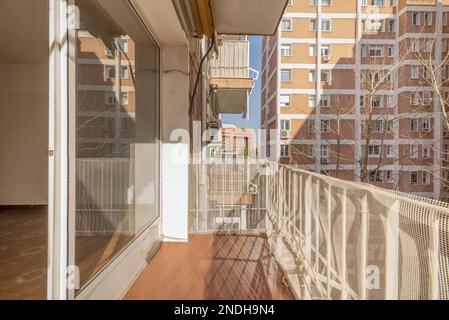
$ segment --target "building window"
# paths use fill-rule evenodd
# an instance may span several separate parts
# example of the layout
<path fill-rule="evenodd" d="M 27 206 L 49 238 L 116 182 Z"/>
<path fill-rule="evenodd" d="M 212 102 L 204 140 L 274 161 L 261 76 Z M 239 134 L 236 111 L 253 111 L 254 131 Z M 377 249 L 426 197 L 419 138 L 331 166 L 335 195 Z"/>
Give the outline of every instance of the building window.
<path fill-rule="evenodd" d="M 310 132 L 314 132 L 315 130 L 315 120 L 311 119 L 309 119 L 308 122 L 308 131 Z"/>
<path fill-rule="evenodd" d="M 410 184 L 413 185 L 417 185 L 418 183 L 418 172 L 416 171 L 411 171 L 410 174 Z"/>
<path fill-rule="evenodd" d="M 394 46 L 388 46 L 388 57 L 394 57 L 395 55 L 395 53 Z"/>
<path fill-rule="evenodd" d="M 431 158 L 431 150 L 430 146 L 423 146 L 422 153 L 423 151 L 423 157 L 424 159 L 428 159 Z"/>
<path fill-rule="evenodd" d="M 282 69 L 281 72 L 281 82 L 290 82 L 291 80 L 291 70 L 289 69 Z"/>
<path fill-rule="evenodd" d="M 394 175 L 392 170 L 386 170 L 385 173 L 385 182 L 389 184 L 394 183 Z"/>
<path fill-rule="evenodd" d="M 422 181 L 423 185 L 430 185 L 430 173 L 428 172 L 422 172 Z"/>
<path fill-rule="evenodd" d="M 120 39 L 118 42 L 120 49 L 121 52 L 124 53 L 128 53 L 129 51 L 129 46 L 128 39 Z"/>
<path fill-rule="evenodd" d="M 105 78 L 110 79 L 114 79 L 116 76 L 116 67 L 112 65 L 105 65 L 104 68 L 104 72 Z M 129 77 L 129 68 L 126 66 L 121 66 L 120 69 L 120 75 L 121 79 L 128 79 Z"/>
<path fill-rule="evenodd" d="M 383 182 L 382 175 L 382 171 L 376 170 L 372 170 L 370 171 L 369 172 L 369 182 L 372 183 L 378 183 Z"/>
<path fill-rule="evenodd" d="M 330 32 L 331 30 L 331 19 L 322 19 L 322 23 L 321 24 L 323 33 L 324 32 Z M 316 26 L 317 22 L 316 19 L 313 19 L 309 20 L 309 31 L 318 31 L 316 30 Z"/>
<path fill-rule="evenodd" d="M 395 32 L 395 20 L 391 19 L 389 20 L 388 21 L 388 32 Z"/>
<path fill-rule="evenodd" d="M 419 105 L 420 101 L 420 97 L 418 92 L 411 92 L 410 95 L 410 102 L 412 106 L 416 106 Z"/>
<path fill-rule="evenodd" d="M 312 145 L 307 145 L 307 156 L 311 158 L 313 158 L 315 154 L 315 147 Z"/>
<path fill-rule="evenodd" d="M 416 118 L 411 118 L 410 121 L 410 132 L 418 132 L 418 119 Z"/>
<path fill-rule="evenodd" d="M 382 108 L 383 106 L 383 101 L 384 101 L 382 96 L 373 96 L 371 102 L 372 109 L 373 108 Z"/>
<path fill-rule="evenodd" d="M 419 78 L 419 66 L 415 65 L 412 65 L 410 71 L 411 69 L 411 79 L 416 80 L 420 79 Z"/>
<path fill-rule="evenodd" d="M 325 32 L 330 32 L 331 30 L 331 20 L 329 19 L 322 19 L 322 31 Z"/>
<path fill-rule="evenodd" d="M 281 55 L 285 57 L 287 56 L 291 56 L 292 54 L 292 45 L 290 44 L 282 44 L 281 47 Z"/>
<path fill-rule="evenodd" d="M 326 133 L 330 132 L 330 120 L 321 120 L 321 132 Z"/>
<path fill-rule="evenodd" d="M 308 103 L 309 107 L 313 107 L 312 108 L 316 107 L 316 96 L 314 95 L 309 95 L 308 99 Z"/>
<path fill-rule="evenodd" d="M 378 45 L 374 46 L 370 46 L 369 49 L 369 56 L 373 58 L 378 57 L 383 57 L 384 55 L 384 47 L 381 45 Z"/>
<path fill-rule="evenodd" d="M 394 158 L 394 146 L 392 145 L 386 145 L 386 154 L 387 158 Z"/>
<path fill-rule="evenodd" d="M 280 124 L 282 132 L 283 131 L 285 131 L 290 132 L 291 128 L 291 121 L 289 120 L 281 120 Z"/>
<path fill-rule="evenodd" d="M 330 146 L 325 144 L 320 146 L 320 157 L 323 162 L 323 159 L 325 159 L 327 163 L 330 157 Z"/>
<path fill-rule="evenodd" d="M 286 158 L 290 157 L 290 145 L 281 145 L 280 148 L 281 156 L 282 158 Z"/>
<path fill-rule="evenodd" d="M 412 42 L 411 45 L 410 51 L 414 53 L 417 53 L 419 50 L 419 44 L 418 40 L 416 40 Z"/>
<path fill-rule="evenodd" d="M 330 96 L 328 95 L 323 95 L 322 97 L 321 95 L 320 103 L 320 107 L 322 107 L 326 108 L 330 106 Z"/>
<path fill-rule="evenodd" d="M 433 40 L 431 39 L 429 39 L 424 42 L 424 52 L 428 53 L 432 52 L 433 46 Z"/>
<path fill-rule="evenodd" d="M 430 127 L 430 119 L 428 118 L 423 118 L 422 121 L 422 131 L 425 132 L 430 132 L 431 128 Z"/>
<path fill-rule="evenodd" d="M 371 157 L 377 158 L 380 157 L 381 153 L 381 146 L 379 145 L 369 145 L 368 148 L 368 156 Z"/>
<path fill-rule="evenodd" d="M 281 94 L 280 97 L 280 106 L 283 107 L 290 107 L 291 105 L 291 97 L 292 96 L 288 95 Z"/>
<path fill-rule="evenodd" d="M 321 73 L 321 82 L 326 82 L 330 83 L 331 79 L 331 71 L 329 70 L 322 70 Z"/>
<path fill-rule="evenodd" d="M 409 148 L 409 157 L 412 159 L 417 159 L 419 154 L 418 145 L 410 145 Z"/>
<path fill-rule="evenodd" d="M 427 26 L 432 26 L 432 16 L 433 18 L 432 12 L 425 12 L 424 17 L 424 25 Z"/>
<path fill-rule="evenodd" d="M 415 26 L 419 26 L 420 24 L 420 16 L 419 12 L 412 12 L 412 25 Z"/>
<path fill-rule="evenodd" d="M 431 92 L 423 92 L 422 95 L 422 104 L 425 106 L 427 106 L 431 104 Z"/>
<path fill-rule="evenodd" d="M 393 132 L 394 128 L 394 120 L 387 120 L 386 125 L 387 123 L 386 130 L 388 132 Z"/>
<path fill-rule="evenodd" d="M 282 31 L 292 31 L 292 19 L 290 18 L 283 18 L 282 21 Z"/>

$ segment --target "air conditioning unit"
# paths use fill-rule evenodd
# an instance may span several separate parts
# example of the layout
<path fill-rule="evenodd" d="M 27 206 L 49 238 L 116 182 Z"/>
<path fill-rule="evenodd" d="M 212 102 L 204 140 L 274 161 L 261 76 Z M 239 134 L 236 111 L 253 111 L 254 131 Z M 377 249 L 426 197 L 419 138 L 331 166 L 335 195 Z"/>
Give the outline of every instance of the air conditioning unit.
<path fill-rule="evenodd" d="M 113 54 L 112 50 L 106 49 L 104 50 L 105 56 L 110 57 L 114 56 L 113 55 Z"/>
<path fill-rule="evenodd" d="M 323 55 L 322 57 L 322 61 L 325 62 L 329 62 L 331 58 L 331 56 L 329 55 Z"/>
<path fill-rule="evenodd" d="M 285 130 L 281 130 L 281 138 L 289 138 L 290 136 L 290 131 Z"/>

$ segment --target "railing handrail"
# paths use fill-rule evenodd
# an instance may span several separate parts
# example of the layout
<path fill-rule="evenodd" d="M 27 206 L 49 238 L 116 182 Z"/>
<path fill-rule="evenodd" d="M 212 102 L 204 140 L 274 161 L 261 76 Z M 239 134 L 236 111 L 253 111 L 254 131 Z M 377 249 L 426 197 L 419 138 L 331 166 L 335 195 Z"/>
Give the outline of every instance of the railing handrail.
<path fill-rule="evenodd" d="M 417 196 L 399 191 L 386 189 L 362 182 L 358 182 L 345 180 L 334 177 L 328 176 L 318 173 L 287 165 L 273 162 L 271 161 L 267 161 L 268 164 L 280 166 L 291 170 L 295 172 L 310 175 L 320 179 L 334 182 L 335 184 L 339 184 L 339 187 L 342 188 L 341 184 L 345 185 L 345 187 L 354 189 L 358 188 L 362 188 L 366 191 L 374 192 L 378 192 L 384 195 L 389 196 L 396 196 L 400 198 L 405 201 L 410 201 L 416 204 L 425 206 L 433 209 L 442 210 L 449 215 L 449 204 L 433 199 L 422 197 Z"/>

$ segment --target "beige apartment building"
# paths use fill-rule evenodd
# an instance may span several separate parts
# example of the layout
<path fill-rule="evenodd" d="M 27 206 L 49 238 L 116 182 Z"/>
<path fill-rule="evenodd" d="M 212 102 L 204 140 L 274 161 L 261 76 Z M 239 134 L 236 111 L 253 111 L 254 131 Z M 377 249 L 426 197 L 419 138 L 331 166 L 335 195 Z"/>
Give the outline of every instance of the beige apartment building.
<path fill-rule="evenodd" d="M 291 0 L 284 15 L 278 35 L 263 39 L 262 70 L 262 129 L 275 130 L 279 133 L 267 139 L 266 153 L 283 163 L 345 179 L 372 183 L 378 186 L 433 198 L 446 198 L 443 174 L 444 142 L 444 122 L 440 111 L 446 94 L 436 95 L 434 78 L 446 80 L 446 68 L 436 69 L 429 67 L 429 60 L 437 67 L 445 62 L 449 32 L 449 1 L 363 0 L 321 0 Z"/>

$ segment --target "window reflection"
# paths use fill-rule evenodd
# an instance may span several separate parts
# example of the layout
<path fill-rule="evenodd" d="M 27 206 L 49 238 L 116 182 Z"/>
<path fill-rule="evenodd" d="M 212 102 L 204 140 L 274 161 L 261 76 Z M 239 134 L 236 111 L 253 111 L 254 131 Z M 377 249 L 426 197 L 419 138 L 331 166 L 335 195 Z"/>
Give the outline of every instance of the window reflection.
<path fill-rule="evenodd" d="M 76 106 L 76 161 L 75 165 L 76 181 L 75 219 L 76 223 L 75 262 L 80 270 L 81 286 L 93 276 L 145 228 L 158 217 L 158 178 L 159 88 L 159 49 L 131 11 L 123 1 L 113 0 L 99 3 L 91 0 L 76 0 L 80 15 L 80 29 L 76 31 L 76 81 L 77 85 Z"/>

